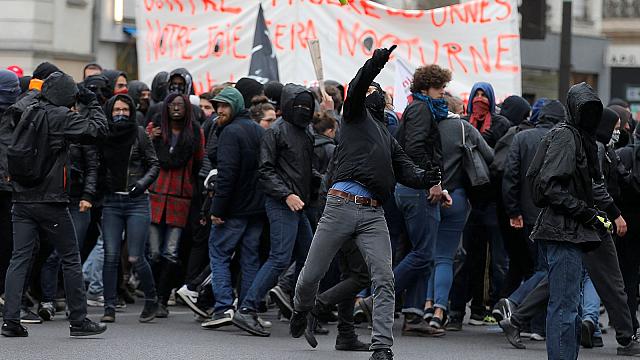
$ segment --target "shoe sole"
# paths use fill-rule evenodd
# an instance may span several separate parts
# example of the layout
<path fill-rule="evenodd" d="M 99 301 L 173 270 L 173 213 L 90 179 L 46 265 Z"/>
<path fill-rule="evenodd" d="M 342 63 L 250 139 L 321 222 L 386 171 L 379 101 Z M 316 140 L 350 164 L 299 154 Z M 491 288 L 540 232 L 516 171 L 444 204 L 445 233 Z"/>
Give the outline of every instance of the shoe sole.
<path fill-rule="evenodd" d="M 284 298 L 282 293 L 275 291 L 270 290 L 269 295 L 271 299 L 278 307 L 285 318 L 290 319 L 293 313 L 293 309 L 286 298 Z"/>
<path fill-rule="evenodd" d="M 362 352 L 369 352 L 371 351 L 369 347 L 368 346 L 364 347 L 353 347 L 349 345 L 335 345 L 335 350 L 340 351 Z"/>
<path fill-rule="evenodd" d="M 156 318 L 155 314 L 152 316 L 144 318 L 140 317 L 139 320 L 140 323 L 147 323 L 155 319 Z"/>
<path fill-rule="evenodd" d="M 95 300 L 87 300 L 87 306 L 92 307 L 104 307 L 104 302 L 100 302 Z"/>
<path fill-rule="evenodd" d="M 70 335 L 72 337 L 83 337 L 99 335 L 105 332 L 106 331 L 106 327 L 105 329 L 99 331 L 87 333 L 85 332 L 71 332 Z"/>
<path fill-rule="evenodd" d="M 483 320 L 476 320 L 470 319 L 468 323 L 470 324 L 468 325 L 479 326 L 484 326 L 485 324 Z"/>
<path fill-rule="evenodd" d="M 198 315 L 202 316 L 203 317 L 209 317 L 209 315 L 205 312 L 196 306 L 196 304 L 186 295 L 184 295 L 178 291 L 176 293 L 190 309 L 191 310 Z"/>
<path fill-rule="evenodd" d="M 4 337 L 12 338 L 19 337 L 28 337 L 28 332 L 27 334 L 23 334 L 7 333 L 3 332 L 0 334 Z"/>
<path fill-rule="evenodd" d="M 232 319 L 232 324 L 241 329 L 247 332 L 252 335 L 262 337 L 269 337 L 271 333 L 265 333 L 257 331 L 247 326 L 243 323 L 235 320 L 236 319 Z"/>
<path fill-rule="evenodd" d="M 42 320 L 25 320 L 21 319 L 20 322 L 20 323 L 25 324 L 42 324 Z"/>
<path fill-rule="evenodd" d="M 105 323 L 113 323 L 115 322 L 115 318 L 102 318 L 101 317 L 100 322 Z"/>
<path fill-rule="evenodd" d="M 436 337 L 440 337 L 444 336 L 446 333 L 443 329 L 443 331 L 431 333 L 420 332 L 416 331 L 402 331 L 402 336 L 413 337 L 432 337 L 430 338 Z"/>
<path fill-rule="evenodd" d="M 225 321 L 217 322 L 209 321 L 201 324 L 201 327 L 207 329 L 215 329 L 227 326 L 233 325 L 233 320 L 223 320 Z"/>

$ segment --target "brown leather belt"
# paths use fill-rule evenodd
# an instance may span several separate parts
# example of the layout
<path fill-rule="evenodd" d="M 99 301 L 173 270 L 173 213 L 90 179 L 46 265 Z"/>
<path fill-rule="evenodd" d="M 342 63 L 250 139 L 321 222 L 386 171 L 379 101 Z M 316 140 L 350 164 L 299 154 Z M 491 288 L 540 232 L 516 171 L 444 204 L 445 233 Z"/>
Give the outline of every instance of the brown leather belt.
<path fill-rule="evenodd" d="M 357 195 L 355 195 L 335 189 L 330 189 L 327 194 L 339 197 L 348 201 L 350 201 L 360 205 L 375 207 L 381 206 L 381 202 L 377 200 Z"/>

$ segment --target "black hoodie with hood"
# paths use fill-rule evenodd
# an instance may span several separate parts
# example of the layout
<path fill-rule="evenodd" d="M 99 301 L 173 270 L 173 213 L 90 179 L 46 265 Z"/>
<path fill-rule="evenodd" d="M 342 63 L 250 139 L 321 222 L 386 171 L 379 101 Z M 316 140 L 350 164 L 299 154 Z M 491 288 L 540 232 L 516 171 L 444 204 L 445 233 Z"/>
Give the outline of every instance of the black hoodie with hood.
<path fill-rule="evenodd" d="M 154 78 L 151 85 L 151 98 L 152 104 L 162 103 L 167 94 L 169 81 L 169 73 L 164 71 L 160 71 L 162 72 L 157 73 Z"/>
<path fill-rule="evenodd" d="M 313 171 L 312 164 L 314 153 L 314 140 L 308 128 L 313 116 L 313 96 L 311 91 L 300 85 L 288 84 L 282 89 L 281 104 L 283 121 L 279 121 L 266 130 L 261 146 L 259 171 L 260 177 L 260 182 L 263 187 L 265 194 L 284 201 L 289 194 L 296 194 L 306 204 L 310 203 L 314 180 L 320 183 L 320 176 Z M 307 116 L 298 116 L 296 112 L 295 103 L 305 96 L 312 107 Z"/>
<path fill-rule="evenodd" d="M 539 207 L 535 206 L 531 197 L 531 187 L 526 178 L 527 171 L 532 162 L 540 141 L 557 123 L 566 121 L 566 112 L 563 105 L 557 99 L 546 103 L 540 111 L 539 119 L 535 128 L 521 131 L 514 135 L 506 157 L 502 182 L 502 193 L 505 210 L 510 219 L 522 216 L 525 224 L 529 226 L 533 226 L 540 211 Z"/>
<path fill-rule="evenodd" d="M 103 75 L 108 79 L 108 83 L 107 92 L 104 96 L 108 99 L 112 97 L 114 95 L 115 87 L 117 80 L 120 76 L 125 76 L 123 77 L 127 78 L 127 76 L 125 72 L 118 70 L 104 70 L 102 74 Z"/>
<path fill-rule="evenodd" d="M 601 241 L 593 224 L 597 221 L 596 216 L 601 215 L 595 207 L 596 203 L 593 191 L 593 182 L 602 182 L 597 159 L 597 146 L 595 142 L 595 134 L 601 120 L 603 105 L 594 90 L 586 82 L 571 86 L 567 96 L 567 107 L 569 115 L 566 122 L 556 127 L 543 138 L 537 151 L 545 157 L 541 165 L 537 167 L 535 159 L 528 171 L 527 178 L 532 181 L 532 194 L 535 203 L 543 208 L 535 223 L 531 236 L 532 240 L 567 242 L 583 245 L 588 249 L 598 245 Z"/>
<path fill-rule="evenodd" d="M 171 83 L 171 79 L 176 76 L 180 77 L 185 81 L 185 86 L 180 93 L 185 95 L 188 97 L 193 94 L 192 76 L 185 68 L 179 68 L 174 70 L 168 75 L 166 87 L 166 91 L 163 98 L 157 101 L 157 96 L 160 96 L 161 89 L 156 90 L 154 87 L 156 84 L 156 79 L 158 79 L 158 87 L 163 87 L 162 83 L 163 79 L 162 77 L 159 78 L 160 74 L 156 75 L 152 84 L 152 98 L 155 103 L 151 105 L 145 116 L 144 124 L 140 124 L 145 126 L 151 122 L 157 124 L 161 123 L 162 110 L 163 102 L 167 95 L 173 92 L 179 92 L 175 89 L 172 89 Z M 207 119 L 206 118 L 203 111 L 196 105 L 190 103 L 193 113 L 193 117 L 198 123 L 198 125 L 204 125 Z"/>
<path fill-rule="evenodd" d="M 513 95 L 506 98 L 502 104 L 500 114 L 509 120 L 512 126 L 509 129 L 498 141 L 494 147 L 495 153 L 494 159 L 490 166 L 491 174 L 494 178 L 500 178 L 504 175 L 506 159 L 509 149 L 514 137 L 518 132 L 534 128 L 534 124 L 530 123 L 527 119 L 531 111 L 531 107 L 525 99 L 519 96 Z"/>
<path fill-rule="evenodd" d="M 68 143 L 74 143 L 93 144 L 105 138 L 108 131 L 106 119 L 103 111 L 94 94 L 85 88 L 78 89 L 72 77 L 56 71 L 45 80 L 38 102 L 39 107 L 29 107 L 22 118 L 28 117 L 28 111 L 42 111 L 38 109 L 45 108 L 49 130 L 48 137 L 49 148 L 51 152 L 48 156 L 51 161 L 51 168 L 43 181 L 36 186 L 30 187 L 14 182 L 13 201 L 21 203 L 69 203 L 68 188 L 69 184 L 66 178 L 65 169 L 68 163 Z M 84 116 L 70 110 L 70 106 L 74 105 L 77 97 L 81 104 L 85 106 L 88 115 Z"/>
<path fill-rule="evenodd" d="M 598 150 L 598 163 L 604 180 L 600 182 L 594 182 L 593 189 L 595 201 L 598 203 L 599 208 L 606 212 L 609 219 L 614 220 L 622 214 L 613 199 L 619 199 L 620 193 L 620 189 L 618 183 L 618 174 L 624 174 L 624 168 L 619 168 L 620 161 L 618 156 L 613 149 L 608 147 L 615 126 L 619 120 L 617 113 L 610 109 L 606 108 L 603 111 L 602 119 L 597 130 L 596 135 Z"/>
<path fill-rule="evenodd" d="M 619 180 L 622 196 L 619 203 L 620 208 L 625 215 L 630 214 L 637 216 L 640 212 L 640 208 L 638 205 L 640 202 L 640 126 L 635 129 L 633 135 L 634 141 L 619 149 L 616 152 L 619 157 L 620 161 L 624 168 L 624 173 Z"/>
<path fill-rule="evenodd" d="M 388 49 L 376 49 L 372 58 L 368 59 L 349 84 L 347 97 L 344 106 L 343 119 L 337 153 L 334 156 L 336 162 L 335 171 L 332 176 L 332 182 L 349 181 L 357 182 L 366 187 L 373 195 L 376 200 L 383 202 L 389 199 L 393 193 L 396 181 L 404 185 L 418 189 L 428 189 L 440 182 L 440 173 L 431 169 L 423 170 L 413 163 L 387 129 L 384 123 L 384 118 L 376 120 L 365 105 L 367 92 L 374 79 L 381 71 L 388 60 L 390 53 Z"/>
<path fill-rule="evenodd" d="M 133 80 L 128 83 L 128 94 L 134 102 L 137 116 L 137 120 L 140 126 L 145 126 L 144 119 L 147 111 L 149 111 L 150 104 L 149 99 L 145 100 L 147 102 L 146 107 L 143 111 L 141 108 L 141 95 L 143 91 L 150 91 L 149 87 L 143 82 L 137 80 Z"/>

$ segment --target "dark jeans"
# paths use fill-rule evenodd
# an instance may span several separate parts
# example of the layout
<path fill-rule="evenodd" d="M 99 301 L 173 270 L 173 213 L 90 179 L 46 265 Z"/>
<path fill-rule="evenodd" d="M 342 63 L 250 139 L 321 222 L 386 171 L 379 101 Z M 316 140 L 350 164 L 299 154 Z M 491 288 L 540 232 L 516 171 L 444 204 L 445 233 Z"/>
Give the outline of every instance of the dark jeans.
<path fill-rule="evenodd" d="M 621 238 L 616 238 L 616 243 L 618 259 L 624 282 L 624 289 L 627 295 L 627 302 L 632 318 L 634 333 L 639 329 L 639 323 L 636 314 L 638 307 L 638 286 L 640 282 L 640 278 L 639 274 L 640 268 L 640 213 L 630 212 L 625 212 L 623 216 L 627 219 L 628 230 L 627 234 Z"/>
<path fill-rule="evenodd" d="M 341 281 L 331 288 L 318 295 L 317 298 L 318 302 L 324 305 L 338 305 L 338 327 L 339 337 L 352 338 L 356 336 L 354 325 L 354 297 L 363 289 L 369 287 L 370 281 L 366 263 L 358 247 L 354 241 L 346 241 L 340 250 L 337 255 L 339 268 L 341 273 Z"/>
<path fill-rule="evenodd" d="M 256 311 L 267 293 L 276 283 L 281 273 L 289 267 L 292 257 L 295 257 L 297 270 L 295 274 L 299 273 L 307 257 L 313 234 L 307 217 L 303 211 L 295 212 L 290 210 L 284 201 L 266 196 L 265 207 L 270 225 L 270 251 L 268 259 L 259 270 L 240 308 L 246 308 Z"/>
<path fill-rule="evenodd" d="M 58 271 L 60 267 L 60 259 L 56 251 L 53 251 L 46 260 L 41 270 L 41 274 L 42 302 L 51 302 L 54 300 L 58 287 Z M 69 209 L 74 227 L 76 238 L 78 242 L 79 250 L 82 254 L 84 241 L 91 221 L 91 211 L 80 212 L 76 202 L 72 201 Z"/>
<path fill-rule="evenodd" d="M 46 234 L 47 240 L 53 244 L 61 259 L 67 304 L 69 311 L 69 319 L 72 324 L 79 324 L 86 318 L 86 298 L 79 251 L 71 217 L 66 204 L 56 203 L 14 203 L 12 211 L 14 249 L 5 282 L 5 308 L 4 317 L 5 321 L 20 322 L 20 304 L 24 286 L 35 244 L 38 240 L 38 232 L 41 231 Z"/>
<path fill-rule="evenodd" d="M 397 184 L 395 194 L 396 203 L 404 218 L 408 237 L 412 245 L 412 249 L 394 269 L 395 287 L 396 296 L 406 292 L 403 312 L 416 314 L 421 316 L 423 313 L 428 280 L 431 276 L 434 265 L 434 256 L 438 234 L 438 227 L 440 220 L 440 204 L 433 205 L 429 201 L 425 190 L 417 190 Z"/>
<path fill-rule="evenodd" d="M 12 248 L 12 224 L 11 219 L 12 197 L 12 193 L 7 191 L 0 191 L 0 295 L 4 294 L 5 286 L 5 279 L 11 258 Z"/>
<path fill-rule="evenodd" d="M 192 246 L 190 250 L 186 273 L 185 283 L 189 284 L 195 281 L 206 267 L 207 269 L 210 263 L 209 254 L 209 239 L 211 232 L 211 227 L 212 227 L 210 219 L 207 219 L 206 225 L 198 224 L 194 231 Z"/>
<path fill-rule="evenodd" d="M 253 217 L 238 217 L 224 219 L 224 224 L 212 226 L 209 242 L 209 256 L 211 260 L 212 287 L 215 300 L 214 313 L 220 313 L 233 308 L 234 296 L 230 268 L 232 256 L 239 257 L 241 277 L 238 303 L 242 302 L 253 282 L 259 267 L 259 247 L 263 224 L 262 218 L 258 216 Z"/>
<path fill-rule="evenodd" d="M 110 194 L 105 196 L 102 222 L 104 245 L 104 259 L 103 280 L 104 286 L 105 308 L 115 308 L 117 298 L 118 270 L 120 262 L 120 252 L 123 240 L 123 234 L 126 230 L 128 256 L 128 260 L 132 263 L 139 279 L 147 302 L 157 302 L 157 295 L 152 273 L 145 254 L 146 247 L 149 235 L 149 226 L 151 222 L 149 200 L 148 195 L 144 194 L 132 200 L 128 195 Z"/>

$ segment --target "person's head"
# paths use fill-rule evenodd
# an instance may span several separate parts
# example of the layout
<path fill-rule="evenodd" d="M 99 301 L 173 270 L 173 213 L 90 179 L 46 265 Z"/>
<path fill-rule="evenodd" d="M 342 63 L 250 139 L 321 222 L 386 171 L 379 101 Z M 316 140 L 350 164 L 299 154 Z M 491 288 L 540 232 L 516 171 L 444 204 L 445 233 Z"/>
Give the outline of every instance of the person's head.
<path fill-rule="evenodd" d="M 543 106 L 540 109 L 538 113 L 538 119 L 536 122 L 537 124 L 544 123 L 558 124 L 558 123 L 566 121 L 567 117 L 566 109 L 560 101 L 556 100 L 551 100 L 547 99 Z"/>
<path fill-rule="evenodd" d="M 313 128 L 316 134 L 323 135 L 333 139 L 335 138 L 337 123 L 335 119 L 326 112 L 322 111 L 314 114 L 313 121 Z"/>
<path fill-rule="evenodd" d="M 239 79 L 235 85 L 235 88 L 242 94 L 245 105 L 245 107 L 251 107 L 251 101 L 254 96 L 264 95 L 264 87 L 261 83 L 254 79 L 246 77 L 243 78 Z"/>
<path fill-rule="evenodd" d="M 78 88 L 73 78 L 70 76 L 61 72 L 55 72 L 46 78 L 43 84 L 41 93 L 42 97 L 52 104 L 58 106 L 70 108 L 74 106 L 78 92 Z"/>
<path fill-rule="evenodd" d="M 169 75 L 168 93 L 177 93 L 181 94 L 188 95 L 192 94 L 192 76 L 185 68 L 179 68 L 172 71 Z"/>
<path fill-rule="evenodd" d="M 612 139 L 614 131 L 617 125 L 619 131 L 619 127 L 620 119 L 616 112 L 608 108 L 604 108 L 602 112 L 602 117 L 600 122 L 596 131 L 596 140 L 605 145 L 608 145 Z M 617 137 L 619 138 L 619 132 Z"/>
<path fill-rule="evenodd" d="M 252 104 L 249 110 L 250 116 L 256 122 L 265 129 L 269 128 L 277 118 L 275 108 L 269 101 L 269 100 L 266 96 L 262 95 L 263 96 L 255 96 L 252 100 Z"/>
<path fill-rule="evenodd" d="M 284 86 L 281 97 L 282 111 L 282 116 L 284 120 L 301 128 L 306 128 L 312 120 L 315 107 L 315 103 L 314 98 L 310 90 L 300 85 L 289 83 Z"/>
<path fill-rule="evenodd" d="M 104 105 L 110 97 L 109 80 L 106 76 L 101 74 L 91 75 L 84 79 L 83 84 L 86 88 L 96 94 L 97 99 L 100 104 Z"/>
<path fill-rule="evenodd" d="M 0 110 L 4 110 L 17 101 L 18 97 L 21 93 L 19 80 L 17 75 L 13 71 L 7 70 L 0 70 Z"/>
<path fill-rule="evenodd" d="M 102 74 L 103 69 L 99 64 L 95 63 L 89 63 L 84 67 L 83 74 L 83 79 L 85 79 L 90 76 L 94 75 L 98 75 Z"/>
<path fill-rule="evenodd" d="M 379 84 L 375 82 L 372 82 L 367 91 L 365 101 L 365 106 L 371 115 L 375 120 L 385 124 L 385 117 L 384 112 L 386 105 L 385 93 Z"/>
<path fill-rule="evenodd" d="M 212 93 L 208 92 L 199 95 L 200 102 L 199 105 L 200 109 L 202 110 L 204 114 L 207 119 L 210 119 L 215 112 L 215 109 L 213 104 L 211 100 L 214 96 Z"/>
<path fill-rule="evenodd" d="M 105 70 L 101 73 L 109 80 L 108 85 L 110 93 L 110 97 L 114 95 L 121 94 L 128 94 L 127 74 L 122 71 L 118 70 Z"/>
<path fill-rule="evenodd" d="M 216 121 L 219 126 L 224 126 L 231 122 L 236 116 L 240 112 L 245 109 L 244 101 L 241 93 L 236 89 L 232 87 L 227 87 L 212 99 L 218 117 Z"/>
<path fill-rule="evenodd" d="M 420 67 L 415 71 L 411 88 L 411 92 L 416 93 L 421 93 L 434 99 L 443 98 L 445 93 L 445 89 L 447 85 L 451 80 L 452 74 L 450 70 L 441 67 L 435 64 Z"/>
<path fill-rule="evenodd" d="M 630 110 L 630 106 L 628 102 L 622 99 L 618 98 L 612 98 L 607 106 L 608 107 L 614 106 L 615 105 L 620 106 L 627 110 Z"/>
<path fill-rule="evenodd" d="M 343 102 L 343 98 L 341 90 L 336 86 L 334 85 L 326 85 L 326 81 L 325 84 L 325 90 L 328 95 L 332 98 L 334 105 L 334 109 L 338 114 L 342 110 Z"/>
<path fill-rule="evenodd" d="M 126 123 L 135 122 L 136 124 L 137 120 L 135 114 L 135 103 L 129 95 L 123 94 L 118 94 L 109 99 L 104 106 L 106 116 L 111 128 L 120 126 Z"/>
<path fill-rule="evenodd" d="M 461 115 L 464 113 L 464 105 L 463 101 L 459 98 L 451 95 L 445 95 L 445 101 L 446 99 L 448 109 L 452 112 L 456 114 Z"/>
<path fill-rule="evenodd" d="M 518 125 L 524 121 L 528 119 L 531 112 L 531 107 L 527 101 L 523 98 L 517 95 L 513 95 L 506 98 L 503 102 L 501 106 L 501 110 L 500 115 L 504 116 L 510 121 L 512 126 Z"/>
<path fill-rule="evenodd" d="M 591 86 L 584 82 L 571 86 L 568 92 L 567 97 L 567 107 L 569 114 L 568 123 L 578 128 L 590 136 L 594 136 L 602 119 L 603 109 L 602 103 L 596 93 Z"/>
<path fill-rule="evenodd" d="M 531 110 L 530 122 L 535 124 L 539 119 L 540 113 L 540 111 L 549 100 L 548 98 L 540 98 L 534 102 L 534 103 Z"/>
<path fill-rule="evenodd" d="M 34 90 L 41 91 L 45 79 L 55 72 L 61 72 L 61 70 L 56 66 L 48 62 L 43 62 L 36 67 L 33 73 L 32 79 L 30 81 L 29 86 L 29 90 Z"/>
<path fill-rule="evenodd" d="M 486 82 L 478 82 L 473 85 L 470 93 L 468 101 L 467 110 L 467 114 L 472 114 L 474 111 L 474 105 L 479 104 L 476 111 L 486 112 L 485 111 L 495 115 L 495 95 L 492 85 Z"/>
<path fill-rule="evenodd" d="M 163 102 L 166 96 L 168 91 L 169 73 L 164 71 L 160 71 L 162 72 L 157 73 L 152 82 L 151 89 L 151 99 L 154 103 L 158 103 Z"/>
<path fill-rule="evenodd" d="M 24 93 L 26 93 L 29 89 L 29 85 L 32 78 L 31 76 L 24 76 L 19 78 L 20 86 L 21 90 L 21 94 Z"/>
<path fill-rule="evenodd" d="M 177 93 L 170 93 L 165 99 L 163 103 L 163 108 L 161 124 L 162 135 L 165 143 L 168 144 L 170 140 L 172 131 L 170 129 L 181 129 L 180 136 L 185 137 L 191 140 L 193 137 L 192 119 L 194 115 L 190 104 L 189 99 L 186 95 Z"/>
<path fill-rule="evenodd" d="M 150 96 L 151 92 L 148 86 L 144 82 L 136 80 L 134 80 L 128 83 L 128 93 L 134 101 L 137 110 L 141 111 L 142 113 L 146 113 L 150 105 Z"/>

